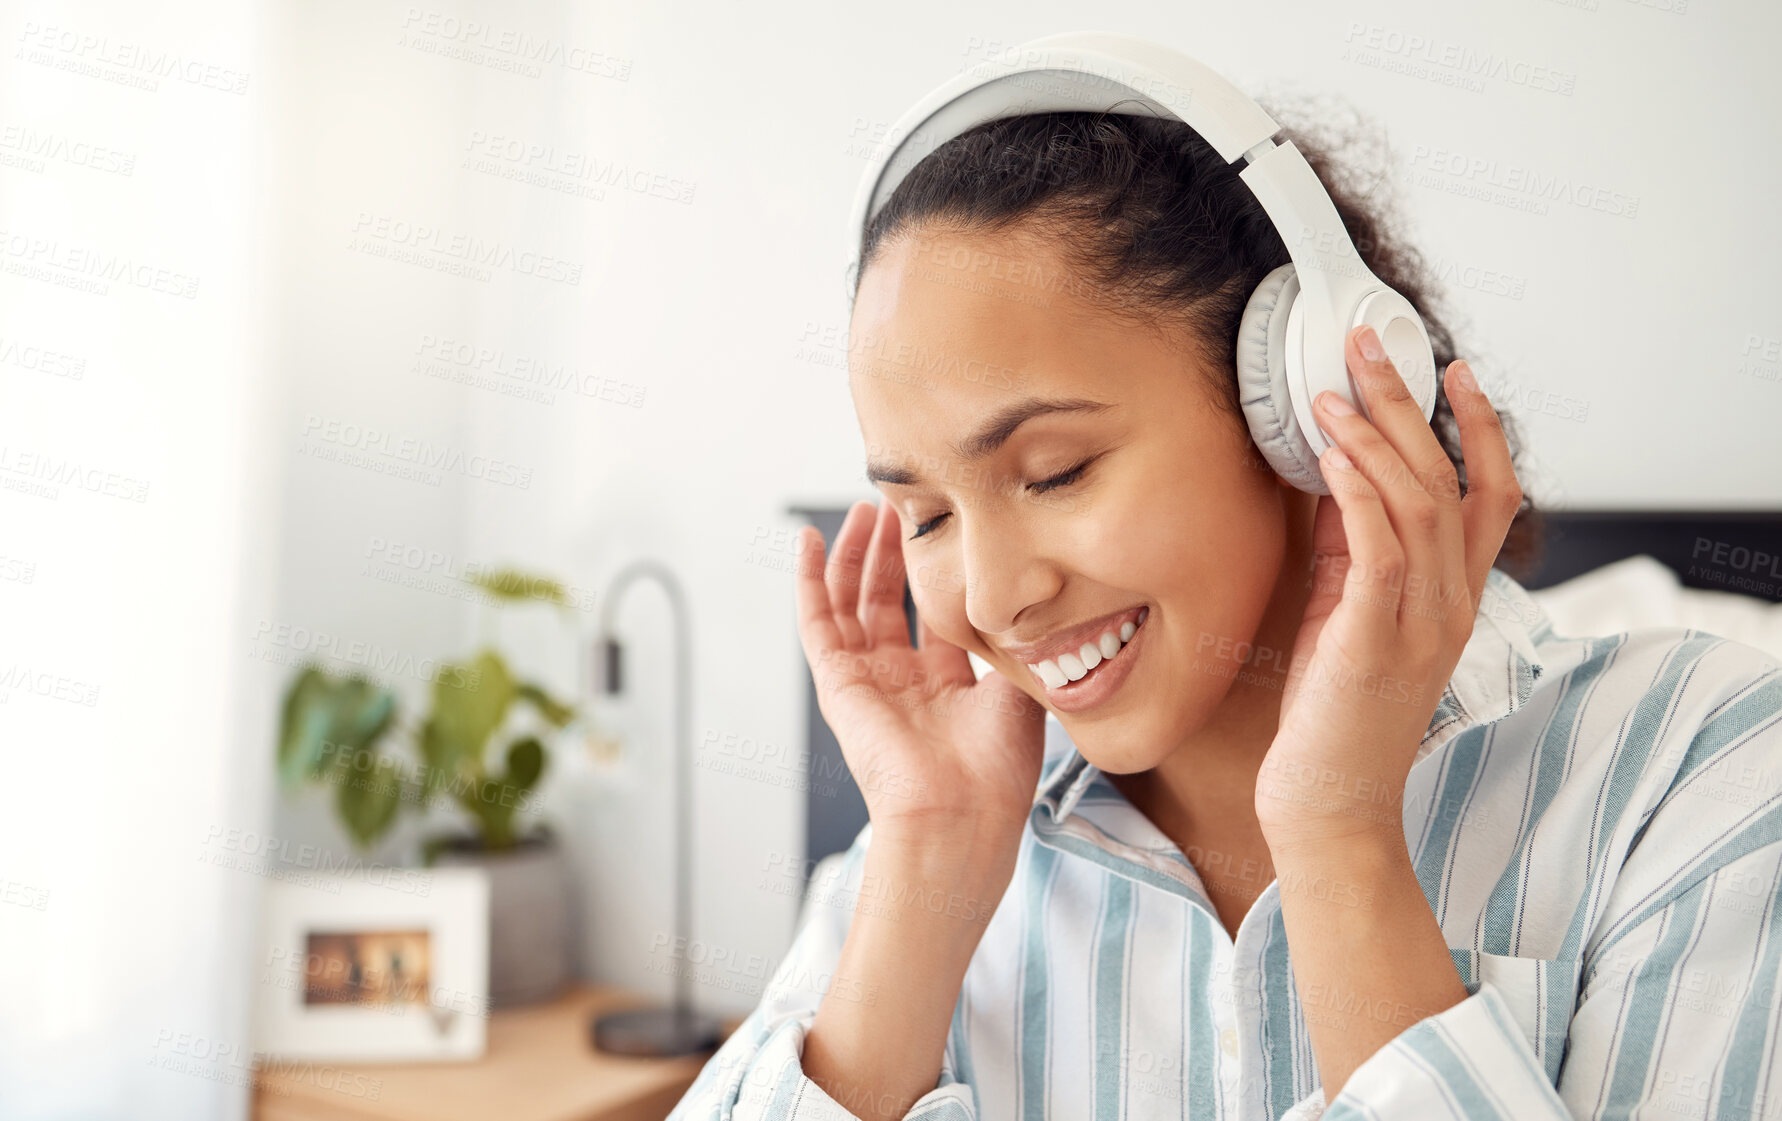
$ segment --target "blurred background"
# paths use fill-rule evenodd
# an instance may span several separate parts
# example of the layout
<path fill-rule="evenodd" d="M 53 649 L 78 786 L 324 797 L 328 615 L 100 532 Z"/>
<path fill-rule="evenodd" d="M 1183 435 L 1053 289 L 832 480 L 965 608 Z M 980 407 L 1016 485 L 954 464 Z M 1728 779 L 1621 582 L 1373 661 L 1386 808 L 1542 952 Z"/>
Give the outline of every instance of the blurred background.
<path fill-rule="evenodd" d="M 1464 351 L 1530 442 L 1525 488 L 1572 537 L 1532 588 L 1630 558 L 1613 584 L 1552 601 L 1774 640 L 1782 489 L 1782 212 L 1782 79 L 1770 63 L 1782 16 L 1763 0 L 1518 0 L 1486 7 L 1388 2 L 914 3 L 887 10 L 830 5 L 282 2 L 6 3 L 0 15 L 0 671 L 0 1116 L 195 1118 L 451 1115 L 396 1068 L 355 1066 L 380 1054 L 455 1072 L 460 1104 L 516 1073 L 476 1073 L 516 1031 L 586 1055 L 587 1020 L 610 1002 L 663 1005 L 681 980 L 699 1010 L 730 1023 L 751 1009 L 790 938 L 813 863 L 852 839 L 857 802 L 813 716 L 792 616 L 793 535 L 869 494 L 845 379 L 847 212 L 867 159 L 911 102 L 950 75 L 1044 33 L 1100 28 L 1158 39 L 1198 57 L 1252 93 L 1327 98 L 1332 120 L 1363 118 L 1390 187 L 1459 314 Z M 462 998 L 468 1052 L 360 1019 L 336 1032 L 278 979 L 322 951 L 279 931 L 378 933 L 328 944 L 330 958 L 421 984 Z M 675 753 L 687 759 L 689 930 L 676 916 Z M 602 693 L 601 618 L 625 643 L 623 692 Z M 455 849 L 483 888 L 430 886 Z M 612 583 L 639 559 L 671 572 L 680 602 L 652 579 Z M 488 954 L 459 937 L 494 912 Z M 690 639 L 678 664 L 676 601 Z M 382 886 L 361 900 L 340 878 Z"/>

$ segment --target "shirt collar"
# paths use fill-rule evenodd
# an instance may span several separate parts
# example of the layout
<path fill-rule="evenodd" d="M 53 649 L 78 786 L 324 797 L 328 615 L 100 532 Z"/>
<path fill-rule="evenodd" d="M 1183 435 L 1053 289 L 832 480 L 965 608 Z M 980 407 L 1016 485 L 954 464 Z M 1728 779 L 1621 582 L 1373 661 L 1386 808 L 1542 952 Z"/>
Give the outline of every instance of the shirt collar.
<path fill-rule="evenodd" d="M 1550 619 L 1528 591 L 1500 569 L 1491 569 L 1475 616 L 1473 632 L 1437 705 L 1412 766 L 1416 766 L 1467 728 L 1490 724 L 1516 711 L 1528 700 L 1543 669 L 1537 644 L 1552 634 Z M 1033 803 L 1034 815 L 1044 805 L 1054 823 L 1070 814 L 1085 792 L 1094 785 L 1102 772 L 1083 757 L 1056 719 L 1049 716 L 1045 725 L 1048 742 L 1056 736 L 1063 742 L 1062 757 L 1043 778 Z"/>

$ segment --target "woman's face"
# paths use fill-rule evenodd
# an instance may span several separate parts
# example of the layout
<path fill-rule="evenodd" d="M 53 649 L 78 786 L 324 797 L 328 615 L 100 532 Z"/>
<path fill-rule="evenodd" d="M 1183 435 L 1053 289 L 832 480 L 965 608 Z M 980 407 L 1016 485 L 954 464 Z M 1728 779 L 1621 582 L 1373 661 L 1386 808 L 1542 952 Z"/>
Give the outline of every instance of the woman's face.
<path fill-rule="evenodd" d="M 938 635 L 981 658 L 1054 713 L 1085 757 L 1109 774 L 1153 768 L 1212 718 L 1231 688 L 1234 669 L 1288 582 L 1279 581 L 1293 517 L 1309 515 L 1308 496 L 1282 485 L 1253 446 L 1243 419 L 1220 405 L 1213 380 L 1233 373 L 1207 370 L 1184 334 L 1137 328 L 1108 314 L 1043 237 L 1018 229 L 995 234 L 925 231 L 884 246 L 862 277 L 850 324 L 850 384 L 873 481 L 900 516 L 904 559 L 916 608 Z M 1122 645 L 1121 623 L 1138 623 Z"/>

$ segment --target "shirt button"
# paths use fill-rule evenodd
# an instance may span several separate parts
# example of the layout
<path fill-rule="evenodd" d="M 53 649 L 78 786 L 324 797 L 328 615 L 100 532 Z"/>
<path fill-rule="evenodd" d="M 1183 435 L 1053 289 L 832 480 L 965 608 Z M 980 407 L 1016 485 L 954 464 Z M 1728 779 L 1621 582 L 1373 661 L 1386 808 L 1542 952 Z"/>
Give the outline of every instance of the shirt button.
<path fill-rule="evenodd" d="M 1237 1055 L 1237 1037 L 1234 1029 L 1226 1028 L 1221 1031 L 1219 1038 L 1221 1048 L 1226 1055 L 1234 1057 Z"/>

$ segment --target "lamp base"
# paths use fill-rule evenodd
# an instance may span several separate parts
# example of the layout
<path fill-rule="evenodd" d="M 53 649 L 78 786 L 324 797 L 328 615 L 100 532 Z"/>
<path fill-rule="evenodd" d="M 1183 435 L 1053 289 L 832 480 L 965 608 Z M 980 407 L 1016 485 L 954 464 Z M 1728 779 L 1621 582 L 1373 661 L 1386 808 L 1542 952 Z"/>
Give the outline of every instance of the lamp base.
<path fill-rule="evenodd" d="M 722 1040 L 722 1029 L 716 1020 L 691 1011 L 669 1007 L 627 1010 L 598 1016 L 593 1022 L 591 1032 L 594 1047 L 601 1051 L 617 1055 L 656 1057 L 680 1056 L 715 1049 Z"/>

